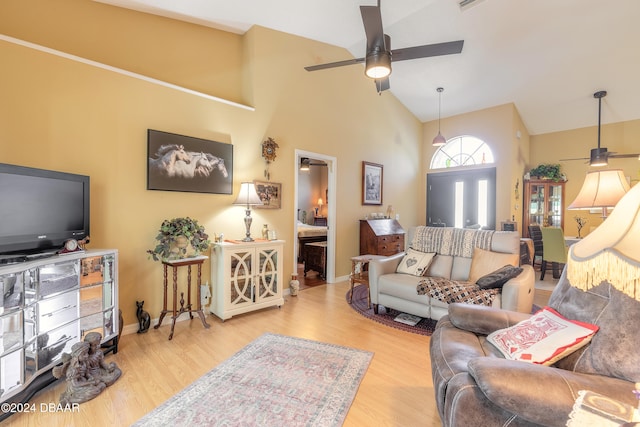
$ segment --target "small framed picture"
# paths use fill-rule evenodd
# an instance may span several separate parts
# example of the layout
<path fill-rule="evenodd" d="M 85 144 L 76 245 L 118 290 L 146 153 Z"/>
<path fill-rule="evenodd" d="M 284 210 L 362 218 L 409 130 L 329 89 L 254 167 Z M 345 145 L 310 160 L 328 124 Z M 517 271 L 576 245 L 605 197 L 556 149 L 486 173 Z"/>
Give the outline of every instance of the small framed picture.
<path fill-rule="evenodd" d="M 255 206 L 255 208 L 274 209 L 281 209 L 281 204 L 282 184 L 280 183 L 268 182 L 255 180 L 254 183 L 256 191 L 263 203 L 264 204 Z"/>
<path fill-rule="evenodd" d="M 383 205 L 383 165 L 364 161 L 362 163 L 362 205 Z"/>

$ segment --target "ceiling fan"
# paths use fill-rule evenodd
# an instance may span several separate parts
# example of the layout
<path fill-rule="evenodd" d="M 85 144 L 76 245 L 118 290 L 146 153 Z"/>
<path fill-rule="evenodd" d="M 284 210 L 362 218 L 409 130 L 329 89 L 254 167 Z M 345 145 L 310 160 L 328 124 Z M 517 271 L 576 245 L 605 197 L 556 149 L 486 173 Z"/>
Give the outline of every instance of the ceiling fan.
<path fill-rule="evenodd" d="M 594 98 L 598 99 L 598 133 L 597 148 L 591 149 L 589 158 L 580 158 L 560 159 L 560 161 L 588 160 L 590 166 L 608 166 L 608 158 L 638 158 L 640 161 L 640 154 L 617 154 L 613 152 L 608 152 L 607 148 L 600 146 L 601 126 L 601 108 L 602 98 L 607 95 L 607 91 L 599 91 L 593 94 Z"/>
<path fill-rule="evenodd" d="M 462 51 L 464 40 L 425 45 L 391 50 L 390 37 L 384 33 L 381 15 L 380 0 L 376 6 L 360 6 L 361 13 L 365 31 L 367 44 L 365 57 L 304 67 L 308 71 L 314 71 L 356 64 L 365 62 L 365 74 L 370 78 L 374 79 L 378 93 L 390 88 L 389 77 L 391 70 L 391 62 L 453 54 L 457 54 Z"/>

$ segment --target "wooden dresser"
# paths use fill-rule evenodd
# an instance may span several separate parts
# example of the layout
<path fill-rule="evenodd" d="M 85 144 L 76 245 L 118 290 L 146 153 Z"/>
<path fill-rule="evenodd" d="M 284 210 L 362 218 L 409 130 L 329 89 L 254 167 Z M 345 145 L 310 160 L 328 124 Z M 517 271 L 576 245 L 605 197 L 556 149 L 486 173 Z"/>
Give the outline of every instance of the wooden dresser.
<path fill-rule="evenodd" d="M 405 231 L 396 219 L 369 219 L 367 220 L 360 220 L 360 255 L 368 254 L 389 256 L 404 251 L 405 247 Z"/>

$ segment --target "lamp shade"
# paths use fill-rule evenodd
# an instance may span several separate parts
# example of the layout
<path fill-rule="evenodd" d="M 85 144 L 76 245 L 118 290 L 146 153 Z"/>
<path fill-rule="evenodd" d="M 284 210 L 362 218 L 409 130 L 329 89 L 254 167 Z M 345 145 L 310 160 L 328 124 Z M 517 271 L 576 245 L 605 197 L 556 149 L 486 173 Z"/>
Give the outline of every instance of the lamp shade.
<path fill-rule="evenodd" d="M 572 286 L 586 290 L 598 285 L 603 281 L 611 283 L 615 288 L 640 301 L 640 246 L 637 242 L 640 238 L 640 186 L 635 185 L 620 200 L 609 217 L 597 228 L 577 243 L 570 247 L 567 265 L 567 276 Z"/>
<path fill-rule="evenodd" d="M 261 200 L 256 191 L 255 186 L 252 182 L 242 182 L 239 193 L 236 199 L 233 203 L 235 205 L 251 206 L 252 205 L 259 205 L 263 204 L 262 200 Z"/>
<path fill-rule="evenodd" d="M 432 145 L 437 147 L 442 146 L 446 144 L 446 140 L 443 135 L 439 131 L 437 135 L 435 136 L 433 140 Z"/>
<path fill-rule="evenodd" d="M 584 183 L 576 199 L 569 205 L 568 209 L 580 209 L 603 208 L 603 216 L 606 216 L 606 208 L 614 207 L 625 194 L 629 190 L 629 186 L 622 170 L 618 169 L 611 170 L 595 171 L 587 173 Z"/>

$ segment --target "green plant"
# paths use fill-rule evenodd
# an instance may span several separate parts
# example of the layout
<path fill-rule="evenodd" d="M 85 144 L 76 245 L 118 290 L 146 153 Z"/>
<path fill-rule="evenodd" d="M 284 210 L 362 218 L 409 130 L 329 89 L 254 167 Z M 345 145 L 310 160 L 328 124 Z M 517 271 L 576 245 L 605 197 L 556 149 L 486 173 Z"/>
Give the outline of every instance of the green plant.
<path fill-rule="evenodd" d="M 540 164 L 529 172 L 531 176 L 536 176 L 553 180 L 557 182 L 563 180 L 564 177 L 560 170 L 561 166 L 558 164 Z"/>
<path fill-rule="evenodd" d="M 164 220 L 156 237 L 157 245 L 153 248 L 146 251 L 154 261 L 169 259 L 179 259 L 187 257 L 187 245 L 180 247 L 175 244 L 177 238 L 183 236 L 194 250 L 196 255 L 206 250 L 210 244 L 209 236 L 205 232 L 204 227 L 198 224 L 197 220 L 187 217 L 183 218 L 176 218 L 169 220 Z"/>

